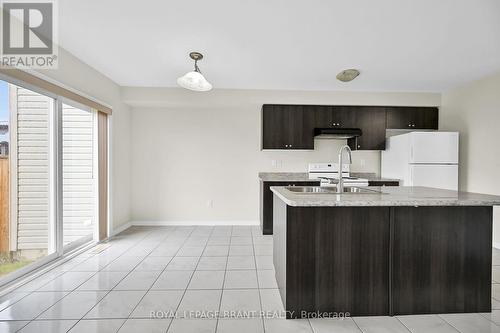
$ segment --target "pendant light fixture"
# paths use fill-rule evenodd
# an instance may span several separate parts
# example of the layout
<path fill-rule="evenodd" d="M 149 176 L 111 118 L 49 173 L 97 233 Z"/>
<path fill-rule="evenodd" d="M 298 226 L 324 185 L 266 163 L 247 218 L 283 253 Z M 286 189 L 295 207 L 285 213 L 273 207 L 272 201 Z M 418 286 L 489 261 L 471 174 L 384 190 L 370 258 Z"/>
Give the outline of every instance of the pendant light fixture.
<path fill-rule="evenodd" d="M 205 91 L 209 91 L 212 89 L 212 85 L 208 82 L 202 74 L 197 64 L 199 60 L 203 59 L 203 55 L 198 52 L 192 52 L 189 54 L 190 58 L 194 60 L 194 71 L 189 72 L 182 76 L 177 79 L 178 85 L 186 89 L 203 92 Z"/>

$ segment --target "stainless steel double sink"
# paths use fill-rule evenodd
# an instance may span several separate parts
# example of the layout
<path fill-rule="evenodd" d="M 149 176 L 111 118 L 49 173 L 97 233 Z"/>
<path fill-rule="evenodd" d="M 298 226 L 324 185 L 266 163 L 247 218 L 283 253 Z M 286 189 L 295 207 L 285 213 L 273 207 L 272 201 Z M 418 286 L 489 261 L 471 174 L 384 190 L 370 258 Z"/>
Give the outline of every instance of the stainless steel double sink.
<path fill-rule="evenodd" d="M 336 187 L 330 187 L 308 186 L 289 186 L 285 188 L 289 191 L 299 194 L 338 194 Z M 359 187 L 344 187 L 342 194 L 382 194 L 382 192 L 374 189 L 370 189 Z"/>

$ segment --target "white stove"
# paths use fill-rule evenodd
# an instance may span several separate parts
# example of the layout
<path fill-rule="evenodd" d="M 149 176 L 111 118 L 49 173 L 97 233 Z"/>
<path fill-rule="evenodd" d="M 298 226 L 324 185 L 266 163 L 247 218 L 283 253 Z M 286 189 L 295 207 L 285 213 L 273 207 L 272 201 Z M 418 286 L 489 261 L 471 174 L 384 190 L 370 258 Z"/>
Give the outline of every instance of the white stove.
<path fill-rule="evenodd" d="M 339 179 L 339 167 L 338 163 L 313 163 L 308 165 L 309 179 L 320 179 L 320 186 L 325 187 L 334 187 L 337 185 L 330 182 L 330 179 Z M 344 186 L 368 186 L 368 179 L 353 177 L 350 176 L 350 164 L 343 164 L 342 169 L 342 175 Z"/>

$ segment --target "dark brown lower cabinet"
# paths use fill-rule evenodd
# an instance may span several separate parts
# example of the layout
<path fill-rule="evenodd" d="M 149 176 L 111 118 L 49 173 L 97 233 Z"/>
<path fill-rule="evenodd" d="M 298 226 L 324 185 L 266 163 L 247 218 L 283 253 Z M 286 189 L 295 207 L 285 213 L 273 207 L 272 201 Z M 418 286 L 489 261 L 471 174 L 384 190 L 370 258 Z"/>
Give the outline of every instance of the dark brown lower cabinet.
<path fill-rule="evenodd" d="M 299 318 L 348 314 L 354 316 L 466 312 L 491 312 L 491 253 L 492 207 L 290 207 L 275 196 L 273 209 L 274 223 L 274 265 L 279 289 L 288 318 Z"/>
<path fill-rule="evenodd" d="M 491 304 L 492 207 L 395 207 L 394 212 L 394 227 L 392 301 L 394 315 L 407 314 L 446 313 L 461 312 L 491 312 Z"/>
<path fill-rule="evenodd" d="M 368 184 L 370 185 L 368 186 L 399 186 L 399 181 L 380 180 L 379 180 L 369 180 Z"/>

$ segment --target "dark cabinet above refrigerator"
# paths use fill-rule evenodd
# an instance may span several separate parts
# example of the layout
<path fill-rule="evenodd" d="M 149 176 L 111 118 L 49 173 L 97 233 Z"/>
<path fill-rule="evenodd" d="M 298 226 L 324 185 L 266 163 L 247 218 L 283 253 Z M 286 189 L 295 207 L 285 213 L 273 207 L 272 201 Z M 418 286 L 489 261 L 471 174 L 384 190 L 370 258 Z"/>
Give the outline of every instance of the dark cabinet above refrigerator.
<path fill-rule="evenodd" d="M 265 104 L 262 108 L 262 149 L 314 150 L 314 135 L 318 133 L 318 129 L 337 129 L 339 133 L 343 130 L 360 130 L 362 135 L 347 140 L 351 149 L 360 150 L 385 150 L 385 143 L 386 129 L 400 129 L 404 130 L 423 129 L 438 129 L 438 107 L 397 107 L 375 106 L 343 106 L 303 105 Z"/>

